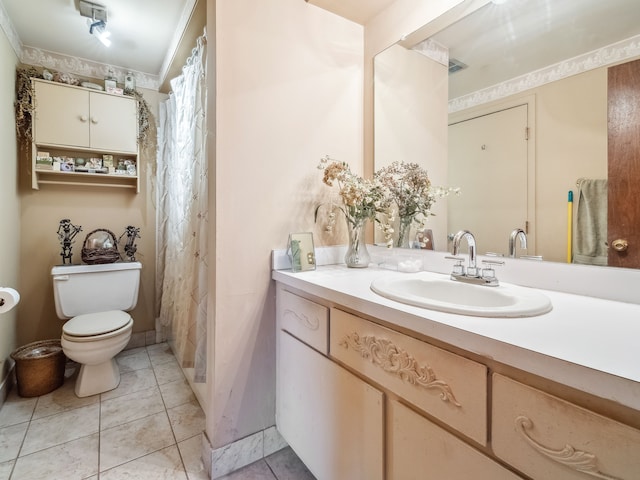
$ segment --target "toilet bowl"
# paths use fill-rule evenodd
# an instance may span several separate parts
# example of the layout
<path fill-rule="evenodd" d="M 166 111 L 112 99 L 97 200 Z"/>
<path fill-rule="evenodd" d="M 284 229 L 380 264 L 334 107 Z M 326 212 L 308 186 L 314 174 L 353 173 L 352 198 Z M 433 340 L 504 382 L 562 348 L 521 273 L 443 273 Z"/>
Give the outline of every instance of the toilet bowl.
<path fill-rule="evenodd" d="M 75 317 L 64 324 L 61 339 L 61 345 L 66 356 L 81 365 L 75 386 L 75 392 L 78 397 L 84 397 L 101 393 L 116 388 L 120 381 L 120 372 L 114 357 L 123 350 L 130 340 L 133 324 L 132 318 L 126 313 L 122 311 L 109 311 L 82 315 Z"/>
<path fill-rule="evenodd" d="M 52 269 L 56 310 L 59 318 L 69 320 L 62 326 L 61 345 L 66 356 L 81 365 L 75 386 L 75 393 L 79 398 L 102 393 L 116 388 L 120 381 L 120 375 L 115 356 L 127 346 L 132 334 L 133 320 L 127 312 L 135 307 L 137 302 L 141 264 L 137 262 L 113 263 L 115 264 L 59 266 Z"/>

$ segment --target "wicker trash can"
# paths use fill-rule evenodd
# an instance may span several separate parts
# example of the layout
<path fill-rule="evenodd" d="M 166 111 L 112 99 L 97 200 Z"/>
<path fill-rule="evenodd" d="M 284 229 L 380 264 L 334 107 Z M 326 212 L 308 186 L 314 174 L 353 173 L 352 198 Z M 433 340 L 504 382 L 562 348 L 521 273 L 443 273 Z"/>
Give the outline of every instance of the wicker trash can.
<path fill-rule="evenodd" d="M 61 346 L 60 340 L 44 340 L 27 344 L 17 349 L 11 353 L 11 357 L 15 362 L 16 376 L 18 392 L 21 397 L 33 397 L 46 394 L 60 387 L 64 381 L 66 359 Z"/>

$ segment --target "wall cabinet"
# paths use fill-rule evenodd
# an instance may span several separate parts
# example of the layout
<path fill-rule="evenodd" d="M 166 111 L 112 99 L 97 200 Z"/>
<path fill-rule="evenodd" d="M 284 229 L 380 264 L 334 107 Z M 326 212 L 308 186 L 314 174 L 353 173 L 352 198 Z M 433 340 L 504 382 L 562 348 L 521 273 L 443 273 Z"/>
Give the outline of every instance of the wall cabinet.
<path fill-rule="evenodd" d="M 137 129 L 137 103 L 133 97 L 114 95 L 88 89 L 36 79 L 32 79 L 35 95 L 35 108 L 33 126 L 32 165 L 32 187 L 37 190 L 41 184 L 72 184 L 132 188 L 139 192 Z M 40 168 L 36 162 L 39 152 L 46 152 L 51 156 L 71 158 L 101 158 L 105 155 L 112 155 L 116 164 L 120 160 L 128 160 L 136 165 L 136 174 L 132 175 L 124 174 L 69 171 L 61 171 Z"/>
<path fill-rule="evenodd" d="M 533 479 L 586 480 L 592 479 L 629 480 L 640 478 L 640 431 L 523 383 L 520 373 L 513 372 L 520 381 L 492 371 L 491 362 L 470 354 L 475 359 L 466 358 L 461 351 L 452 352 L 395 329 L 386 319 L 363 318 L 341 306 L 288 291 L 285 285 L 278 283 L 277 292 L 278 352 L 277 375 L 277 428 L 318 480 L 355 479 L 415 480 L 429 478 L 495 480 Z"/>

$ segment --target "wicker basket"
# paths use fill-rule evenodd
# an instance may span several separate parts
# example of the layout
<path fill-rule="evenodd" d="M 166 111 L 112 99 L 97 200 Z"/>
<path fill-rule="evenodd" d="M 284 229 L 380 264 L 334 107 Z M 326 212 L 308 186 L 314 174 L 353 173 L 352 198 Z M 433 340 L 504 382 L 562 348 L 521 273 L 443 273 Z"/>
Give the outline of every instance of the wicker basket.
<path fill-rule="evenodd" d="M 17 349 L 11 353 L 11 357 L 15 362 L 16 376 L 18 392 L 21 397 L 33 397 L 46 394 L 60 387 L 64 383 L 64 378 L 66 358 L 63 352 L 60 340 L 45 340 L 27 344 Z"/>
<path fill-rule="evenodd" d="M 117 261 L 121 258 L 117 248 L 117 241 L 115 235 L 110 231 L 106 229 L 96 229 L 88 234 L 85 239 L 84 245 L 82 249 L 81 256 L 82 260 L 87 264 L 102 264 L 113 263 Z M 91 245 L 92 241 L 92 235 L 99 233 L 100 232 L 104 232 L 111 237 L 111 247 L 96 247 Z"/>

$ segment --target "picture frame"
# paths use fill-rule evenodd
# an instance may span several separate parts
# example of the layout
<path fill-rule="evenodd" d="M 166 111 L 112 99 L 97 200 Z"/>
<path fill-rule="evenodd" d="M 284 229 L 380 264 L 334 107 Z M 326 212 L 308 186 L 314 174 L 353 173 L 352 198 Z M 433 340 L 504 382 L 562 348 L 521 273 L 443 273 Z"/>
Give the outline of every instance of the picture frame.
<path fill-rule="evenodd" d="M 316 269 L 315 248 L 314 250 L 313 234 L 310 232 L 305 232 L 301 233 L 290 233 L 289 236 L 287 246 L 287 254 L 291 261 L 292 272 L 302 272 Z"/>

